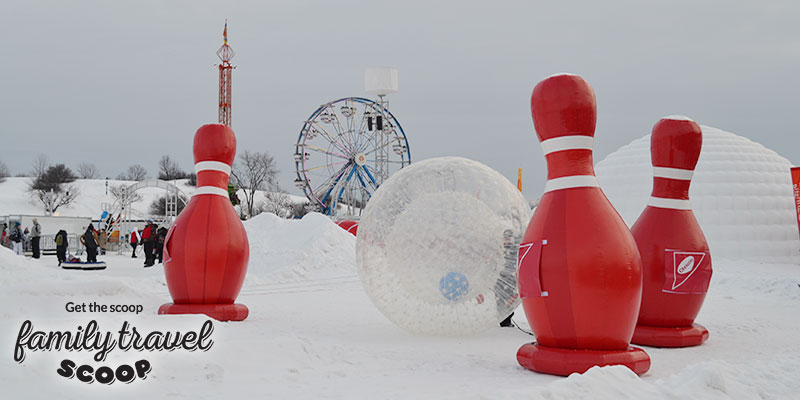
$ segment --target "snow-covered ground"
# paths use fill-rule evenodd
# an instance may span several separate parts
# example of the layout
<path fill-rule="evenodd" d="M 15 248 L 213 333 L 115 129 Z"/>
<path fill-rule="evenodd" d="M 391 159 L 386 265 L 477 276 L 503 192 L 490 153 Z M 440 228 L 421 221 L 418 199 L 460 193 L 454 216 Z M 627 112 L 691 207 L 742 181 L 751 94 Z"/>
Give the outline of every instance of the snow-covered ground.
<path fill-rule="evenodd" d="M 6 398 L 274 398 L 278 399 L 401 398 L 469 399 L 526 398 L 559 399 L 670 399 L 687 398 L 708 399 L 799 398 L 800 386 L 800 266 L 715 259 L 714 275 L 706 302 L 697 320 L 710 330 L 711 338 L 700 347 L 683 349 L 646 348 L 652 359 L 651 371 L 639 378 L 624 367 L 594 368 L 584 374 L 561 378 L 534 373 L 519 366 L 514 356 L 519 346 L 533 339 L 518 329 L 497 327 L 479 336 L 454 338 L 414 336 L 398 328 L 377 311 L 363 291 L 355 271 L 354 238 L 320 214 L 311 214 L 300 220 L 288 221 L 266 214 L 245 222 L 251 245 L 249 272 L 238 302 L 249 306 L 251 316 L 243 322 L 214 323 L 213 346 L 208 352 L 145 353 L 112 351 L 104 363 L 95 363 L 88 352 L 29 352 L 23 364 L 13 362 L 11 350 L 23 320 L 30 319 L 38 330 L 73 330 L 96 318 L 102 330 L 116 331 L 125 319 L 142 331 L 199 329 L 205 316 L 157 316 L 157 308 L 170 300 L 161 266 L 142 269 L 142 259 L 112 253 L 101 258 L 110 265 L 103 271 L 70 271 L 57 268 L 54 256 L 35 260 L 19 257 L 0 247 L 0 342 L 7 351 L 0 359 L 0 385 Z M 153 364 L 148 379 L 127 384 L 88 384 L 58 376 L 55 371 L 64 357 L 86 364 L 115 366 L 145 358 Z M 143 304 L 143 314 L 66 313 L 65 303 Z M 514 319 L 524 330 L 529 328 L 520 308 Z"/>

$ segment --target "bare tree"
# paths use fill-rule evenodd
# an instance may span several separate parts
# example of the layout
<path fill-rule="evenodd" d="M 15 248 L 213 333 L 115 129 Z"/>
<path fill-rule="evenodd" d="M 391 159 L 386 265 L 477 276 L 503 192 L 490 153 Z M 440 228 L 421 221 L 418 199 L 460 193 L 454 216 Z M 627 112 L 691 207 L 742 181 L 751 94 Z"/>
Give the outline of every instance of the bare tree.
<path fill-rule="evenodd" d="M 170 180 L 187 178 L 188 174 L 179 167 L 177 163 L 172 160 L 169 155 L 164 155 L 159 162 L 159 172 L 158 179 L 170 181 Z"/>
<path fill-rule="evenodd" d="M 117 177 L 118 180 L 124 180 L 139 181 L 147 179 L 147 170 L 142 166 L 138 164 L 135 164 L 130 166 L 126 172 L 119 175 Z"/>
<path fill-rule="evenodd" d="M 42 154 L 38 154 L 34 159 L 31 172 L 31 177 L 36 178 L 42 176 L 45 174 L 50 165 L 49 161 L 46 155 Z"/>
<path fill-rule="evenodd" d="M 293 213 L 293 204 L 289 195 L 284 191 L 277 187 L 276 187 L 274 191 L 269 191 L 265 193 L 265 198 L 261 203 L 260 212 L 270 212 L 282 218 L 290 218 Z"/>
<path fill-rule="evenodd" d="M 278 172 L 273 157 L 267 153 L 253 152 L 246 151 L 238 157 L 231 174 L 231 179 L 236 187 L 241 189 L 245 196 L 244 209 L 247 213 L 248 217 L 252 217 L 257 210 L 254 206 L 254 199 L 257 190 L 265 190 L 273 183 Z"/>
<path fill-rule="evenodd" d="M 10 172 L 6 164 L 1 161 L 0 162 L 0 183 L 5 182 L 6 178 L 10 177 Z"/>
<path fill-rule="evenodd" d="M 142 200 L 143 198 L 141 194 L 137 192 L 126 193 L 127 185 L 114 185 L 109 187 L 109 191 L 115 199 L 120 202 L 127 201 L 128 204 L 134 203 Z M 127 199 L 124 198 L 127 197 Z"/>
<path fill-rule="evenodd" d="M 72 171 L 63 164 L 57 164 L 46 169 L 43 173 L 32 178 L 28 186 L 28 190 L 32 197 L 42 203 L 46 211 L 51 212 L 55 212 L 59 207 L 68 205 L 77 198 L 80 193 L 77 187 L 69 184 L 75 181 L 76 177 Z"/>
<path fill-rule="evenodd" d="M 94 164 L 85 162 L 79 164 L 76 169 L 79 178 L 84 179 L 97 179 L 99 176 L 99 172 L 97 168 Z"/>

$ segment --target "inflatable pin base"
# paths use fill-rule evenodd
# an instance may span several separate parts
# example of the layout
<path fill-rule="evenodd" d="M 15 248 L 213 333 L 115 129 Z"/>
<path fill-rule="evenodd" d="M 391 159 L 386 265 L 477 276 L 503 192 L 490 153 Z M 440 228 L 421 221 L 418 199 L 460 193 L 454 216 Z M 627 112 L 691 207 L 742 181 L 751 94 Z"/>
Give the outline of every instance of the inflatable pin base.
<path fill-rule="evenodd" d="M 536 343 L 529 343 L 522 346 L 517 353 L 517 359 L 520 365 L 525 368 L 536 372 L 562 376 L 567 376 L 573 373 L 583 373 L 594 366 L 624 365 L 638 375 L 642 375 L 649 370 L 651 362 L 649 357 L 645 351 L 639 348 L 629 346 L 626 350 L 583 350 L 558 348 L 541 346 Z"/>
<path fill-rule="evenodd" d="M 169 314 L 204 314 L 216 320 L 224 322 L 227 321 L 243 321 L 249 314 L 249 310 L 245 305 L 239 304 L 180 304 L 168 303 L 161 306 L 158 311 L 158 315 Z"/>
<path fill-rule="evenodd" d="M 687 327 L 662 327 L 637 325 L 631 342 L 640 345 L 655 347 L 675 348 L 696 346 L 705 342 L 709 338 L 709 333 L 707 329 L 701 325 L 695 323 Z"/>

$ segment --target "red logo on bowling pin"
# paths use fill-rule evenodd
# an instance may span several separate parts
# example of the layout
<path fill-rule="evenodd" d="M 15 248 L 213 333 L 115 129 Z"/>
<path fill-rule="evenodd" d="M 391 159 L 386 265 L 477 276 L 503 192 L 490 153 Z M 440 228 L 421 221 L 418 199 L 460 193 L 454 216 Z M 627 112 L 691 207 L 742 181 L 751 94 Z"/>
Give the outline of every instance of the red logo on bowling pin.
<path fill-rule="evenodd" d="M 541 283 L 539 279 L 540 275 L 541 250 L 543 245 L 546 245 L 546 240 L 534 243 L 521 243 L 519 247 L 518 258 L 518 271 L 517 276 L 525 281 L 520 285 L 520 298 L 540 296 L 548 296 L 548 292 L 541 290 Z"/>
<path fill-rule="evenodd" d="M 595 93 L 584 79 L 575 75 L 556 75 L 542 81 L 534 89 L 531 100 L 533 120 L 548 165 L 548 179 L 544 193 L 523 237 L 521 252 L 532 251 L 520 257 L 518 282 L 526 315 L 538 342 L 524 345 L 518 351 L 517 358 L 522 366 L 540 372 L 561 375 L 585 371 L 595 365 L 624 365 L 640 375 L 649 369 L 650 359 L 643 350 L 630 347 L 629 342 L 636 322 L 641 294 L 641 261 L 633 238 L 624 222 L 600 189 L 593 168 L 592 154 L 596 117 Z"/>
<path fill-rule="evenodd" d="M 710 256 L 708 252 L 686 252 L 671 250 L 665 250 L 665 279 L 662 291 L 672 293 L 702 294 L 707 293 L 711 272 Z"/>
<path fill-rule="evenodd" d="M 234 133 L 230 127 L 219 124 L 210 124 L 199 128 L 194 137 L 194 155 L 197 178 L 197 189 L 189 203 L 169 230 L 164 247 L 166 281 L 174 303 L 162 305 L 158 314 L 202 313 L 219 320 L 244 320 L 250 311 L 242 304 L 233 304 L 240 291 L 246 272 L 249 256 L 249 244 L 245 230 L 228 197 L 228 181 L 236 150 L 236 141 Z"/>
<path fill-rule="evenodd" d="M 651 152 L 654 175 L 652 194 L 647 206 L 631 229 L 642 257 L 643 265 L 643 290 L 641 308 L 632 343 L 661 347 L 682 347 L 700 344 L 708 338 L 708 330 L 693 322 L 704 300 L 712 273 L 711 258 L 706 240 L 692 211 L 689 199 L 689 190 L 692 176 L 702 148 L 702 133 L 699 125 L 686 117 L 675 116 L 661 119 L 654 127 L 651 137 Z"/>

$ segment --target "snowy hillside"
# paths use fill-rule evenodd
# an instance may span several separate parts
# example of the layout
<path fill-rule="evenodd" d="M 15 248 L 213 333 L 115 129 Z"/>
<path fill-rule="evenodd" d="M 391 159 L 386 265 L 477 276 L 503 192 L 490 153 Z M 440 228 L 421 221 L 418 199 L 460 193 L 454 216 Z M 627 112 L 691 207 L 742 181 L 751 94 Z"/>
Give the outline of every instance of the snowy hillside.
<path fill-rule="evenodd" d="M 90 217 L 97 220 L 102 212 L 103 203 L 113 204 L 115 199 L 110 192 L 106 195 L 106 179 L 78 179 L 73 184 L 79 189 L 80 194 L 73 204 L 58 208 L 57 213 L 62 216 Z M 16 214 L 29 215 L 43 215 L 44 207 L 37 202 L 33 201 L 26 191 L 31 178 L 19 177 L 13 177 L 0 184 L 0 215 Z M 141 189 L 136 192 L 142 196 L 141 200 L 132 204 L 134 216 L 146 217 L 149 213 L 150 204 L 155 200 L 166 193 L 163 189 L 150 187 Z M 197 188 L 188 185 L 186 179 L 182 179 L 171 182 L 185 195 L 189 198 Z M 136 182 L 130 181 L 108 180 L 109 188 L 116 186 L 128 186 Z M 255 200 L 255 205 L 264 200 L 264 192 L 258 190 Z M 298 196 L 289 195 L 290 200 L 295 203 L 307 201 L 306 199 Z M 239 191 L 240 199 L 244 199 L 244 195 Z"/>

